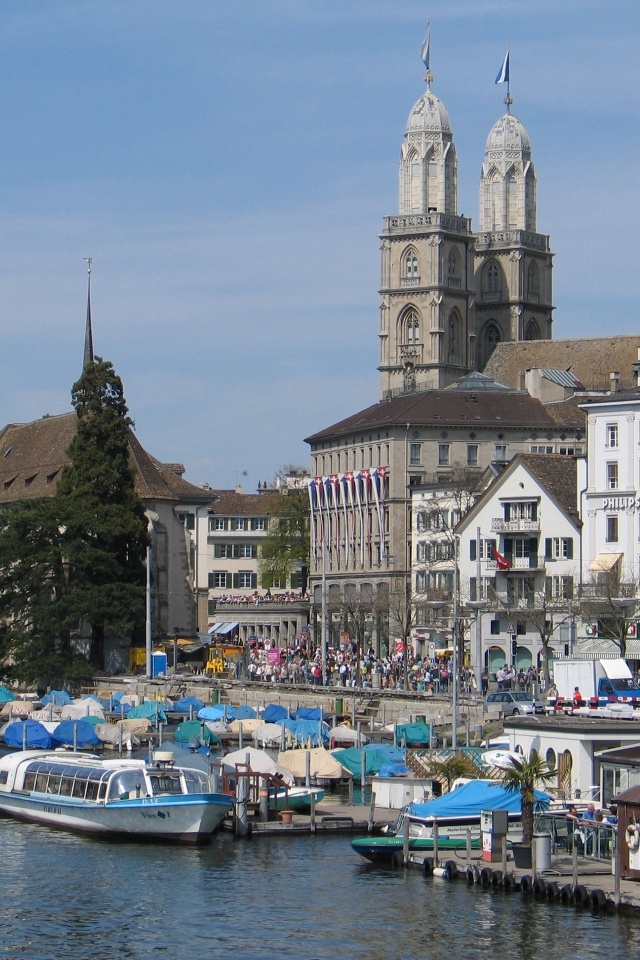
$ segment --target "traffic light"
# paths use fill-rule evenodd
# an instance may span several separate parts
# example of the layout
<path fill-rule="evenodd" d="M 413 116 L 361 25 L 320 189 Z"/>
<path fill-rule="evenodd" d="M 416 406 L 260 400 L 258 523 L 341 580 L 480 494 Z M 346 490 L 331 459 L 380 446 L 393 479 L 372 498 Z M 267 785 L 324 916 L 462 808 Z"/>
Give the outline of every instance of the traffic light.
<path fill-rule="evenodd" d="M 511 648 L 512 658 L 516 659 L 515 658 L 517 654 L 518 646 L 516 635 L 512 633 L 511 642 Z"/>

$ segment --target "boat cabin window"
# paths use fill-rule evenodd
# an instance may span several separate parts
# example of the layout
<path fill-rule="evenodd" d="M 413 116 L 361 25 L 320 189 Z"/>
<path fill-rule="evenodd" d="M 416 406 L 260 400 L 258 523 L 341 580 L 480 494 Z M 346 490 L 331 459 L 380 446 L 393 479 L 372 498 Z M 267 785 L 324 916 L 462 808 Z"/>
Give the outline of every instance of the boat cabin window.
<path fill-rule="evenodd" d="M 204 772 L 185 770 L 184 775 L 187 791 L 189 794 L 209 792 L 210 788 L 208 778 Z"/>
<path fill-rule="evenodd" d="M 57 765 L 45 762 L 36 762 L 24 773 L 23 790 L 69 797 L 81 800 L 90 800 L 94 801 L 104 798 L 108 773 L 102 770 L 70 765 Z"/>
<path fill-rule="evenodd" d="M 180 775 L 178 772 L 164 771 L 149 773 L 149 778 L 154 796 L 173 794 L 181 794 L 183 793 Z"/>
<path fill-rule="evenodd" d="M 112 777 L 109 786 L 108 797 L 108 801 L 130 799 L 146 796 L 147 792 L 145 784 L 142 770 L 138 769 L 133 769 L 116 772 Z"/>

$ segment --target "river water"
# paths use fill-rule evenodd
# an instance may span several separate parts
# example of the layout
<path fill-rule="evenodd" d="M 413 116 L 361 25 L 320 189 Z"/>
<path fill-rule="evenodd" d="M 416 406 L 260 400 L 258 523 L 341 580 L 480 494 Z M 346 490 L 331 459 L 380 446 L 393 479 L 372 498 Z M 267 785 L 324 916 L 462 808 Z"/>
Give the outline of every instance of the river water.
<path fill-rule="evenodd" d="M 534 901 L 516 894 L 425 878 L 419 871 L 388 870 L 366 865 L 351 849 L 348 835 L 259 838 L 240 841 L 222 833 L 207 847 L 162 846 L 98 841 L 1 818 L 0 823 L 0 865 L 2 881 L 0 904 L 0 956 L 12 960 L 137 960 L 166 957 L 172 960 L 272 960 L 282 957 L 303 960 L 453 960 L 534 960 L 601 959 L 605 956 L 634 957 L 640 955 L 640 917 L 616 915 L 599 916 L 559 904 Z"/>

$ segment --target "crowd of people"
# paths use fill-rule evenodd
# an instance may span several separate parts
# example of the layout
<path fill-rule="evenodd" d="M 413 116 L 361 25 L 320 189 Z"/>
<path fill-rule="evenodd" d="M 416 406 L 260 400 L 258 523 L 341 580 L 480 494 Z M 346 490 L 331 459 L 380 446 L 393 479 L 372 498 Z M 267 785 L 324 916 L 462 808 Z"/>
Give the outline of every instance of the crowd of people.
<path fill-rule="evenodd" d="M 215 601 L 217 605 L 241 605 L 248 606 L 253 605 L 258 606 L 265 604 L 298 603 L 308 601 L 308 596 L 307 592 L 285 591 L 274 593 L 269 589 L 261 594 L 257 591 L 250 595 L 237 595 L 225 594 L 217 597 Z"/>
<path fill-rule="evenodd" d="M 263 646 L 252 648 L 248 667 L 249 679 L 264 682 L 321 685 L 341 687 L 374 687 L 384 689 L 405 689 L 405 674 L 404 653 L 401 649 L 383 657 L 377 657 L 371 647 L 359 656 L 354 644 L 346 643 L 337 648 L 328 646 L 326 660 L 326 676 L 322 678 L 322 660 L 320 648 L 309 646 L 304 642 L 297 641 L 280 649 L 272 647 L 267 640 Z M 410 650 L 406 673 L 409 689 L 429 694 L 448 692 L 453 681 L 452 664 L 449 657 L 415 657 Z M 466 665 L 460 672 L 461 689 L 470 694 L 477 693 L 477 683 L 474 671 Z"/>

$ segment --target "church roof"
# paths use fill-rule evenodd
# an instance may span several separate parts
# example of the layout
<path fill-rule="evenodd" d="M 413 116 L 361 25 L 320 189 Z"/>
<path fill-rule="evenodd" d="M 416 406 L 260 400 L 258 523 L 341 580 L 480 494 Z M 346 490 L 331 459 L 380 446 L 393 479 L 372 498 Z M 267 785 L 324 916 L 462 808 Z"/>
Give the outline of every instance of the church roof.
<path fill-rule="evenodd" d="M 442 132 L 451 135 L 451 126 L 448 112 L 440 99 L 428 88 L 423 95 L 412 107 L 407 123 L 407 133 L 430 131 Z"/>
<path fill-rule="evenodd" d="M 486 144 L 486 155 L 492 155 L 493 160 L 495 152 L 506 155 L 507 151 L 511 156 L 515 150 L 526 160 L 531 158 L 531 145 L 529 136 L 524 126 L 518 118 L 508 112 L 496 121 L 489 134 Z"/>
<path fill-rule="evenodd" d="M 544 340 L 502 343 L 497 345 L 483 372 L 515 389 L 519 389 L 524 371 L 535 368 L 548 369 L 562 369 L 571 371 L 586 390 L 610 390 L 610 373 L 619 372 L 621 390 L 634 388 L 633 368 L 638 359 L 638 350 L 640 346 L 640 335 L 624 335 L 620 336 L 558 340 Z"/>
<path fill-rule="evenodd" d="M 481 427 L 517 426 L 541 429 L 554 427 L 555 423 L 542 404 L 524 391 L 508 390 L 499 384 L 493 389 L 444 389 L 410 393 L 383 400 L 307 438 L 305 442 L 314 443 L 324 439 L 366 430 L 408 425 L 435 427 L 450 425 Z"/>
<path fill-rule="evenodd" d="M 39 420 L 28 423 L 7 425 L 0 432 L 0 504 L 9 504 L 21 499 L 35 499 L 53 495 L 63 467 L 69 463 L 67 451 L 76 431 L 77 415 L 73 412 L 55 416 L 46 416 Z M 158 500 L 208 503 L 211 493 L 189 483 L 175 472 L 175 466 L 161 463 L 146 452 L 133 432 L 129 429 L 129 446 L 130 458 L 135 471 L 135 488 L 143 501 Z"/>

